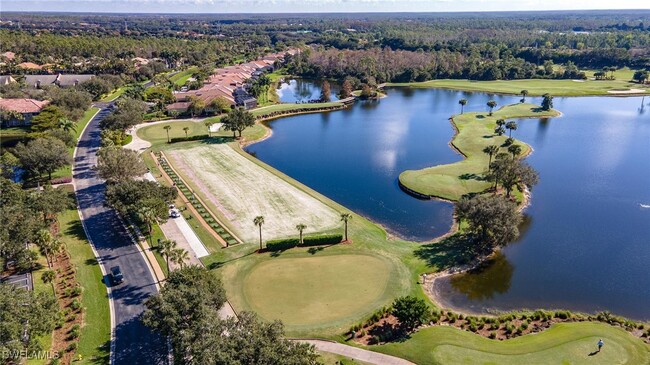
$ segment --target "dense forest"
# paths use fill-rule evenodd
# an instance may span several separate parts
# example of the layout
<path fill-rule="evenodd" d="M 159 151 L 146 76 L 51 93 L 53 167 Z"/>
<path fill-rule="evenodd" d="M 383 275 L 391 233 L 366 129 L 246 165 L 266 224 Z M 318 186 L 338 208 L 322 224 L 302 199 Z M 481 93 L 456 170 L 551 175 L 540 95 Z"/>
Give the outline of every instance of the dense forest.
<path fill-rule="evenodd" d="M 573 78 L 581 76 L 573 67 L 594 69 L 617 67 L 650 68 L 650 11 L 634 11 L 422 14 L 331 14 L 243 15 L 151 15 L 32 14 L 4 13 L 0 25 L 2 51 L 16 52 L 16 62 L 55 63 L 63 69 L 81 72 L 122 74 L 133 75 L 135 71 L 129 62 L 133 57 L 158 58 L 175 67 L 186 65 L 223 65 L 256 58 L 266 52 L 297 45 L 309 50 L 292 64 L 292 72 L 306 76 L 342 78 L 352 76 L 362 79 L 373 77 L 378 81 L 411 81 L 445 77 L 487 80 L 539 77 L 544 78 Z M 549 62 L 570 66 L 567 72 L 549 72 Z M 14 73 L 19 72 L 8 63 L 3 71 Z"/>

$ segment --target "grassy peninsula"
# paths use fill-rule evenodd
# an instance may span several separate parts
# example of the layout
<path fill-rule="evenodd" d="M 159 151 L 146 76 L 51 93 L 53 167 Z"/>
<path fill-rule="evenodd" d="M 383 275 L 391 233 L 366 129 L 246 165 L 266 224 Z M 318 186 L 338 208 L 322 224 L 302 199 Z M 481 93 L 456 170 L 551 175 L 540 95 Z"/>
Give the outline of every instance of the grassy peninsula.
<path fill-rule="evenodd" d="M 502 119 L 536 118 L 555 117 L 561 114 L 555 110 L 544 111 L 537 105 L 523 103 L 508 105 L 494 112 L 491 116 L 486 112 L 469 112 L 453 116 L 450 120 L 457 131 L 450 145 L 466 157 L 460 161 L 450 164 L 436 166 L 419 170 L 407 170 L 400 174 L 399 179 L 400 183 L 407 188 L 420 194 L 455 201 L 467 194 L 481 192 L 490 187 L 490 182 L 484 180 L 484 173 L 489 163 L 489 156 L 482 151 L 485 147 L 491 145 L 502 146 L 508 135 L 498 136 L 494 132 L 497 120 Z M 525 156 L 531 151 L 531 147 L 523 142 L 515 140 L 514 144 L 519 144 L 522 148 L 521 154 Z M 507 147 L 501 147 L 499 152 L 507 152 Z"/>

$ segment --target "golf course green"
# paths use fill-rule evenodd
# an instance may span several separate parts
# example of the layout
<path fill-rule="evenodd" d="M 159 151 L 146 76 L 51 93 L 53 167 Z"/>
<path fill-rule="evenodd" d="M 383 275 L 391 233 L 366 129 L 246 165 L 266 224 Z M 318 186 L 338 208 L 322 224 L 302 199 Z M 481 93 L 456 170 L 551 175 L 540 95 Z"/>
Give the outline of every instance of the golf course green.
<path fill-rule="evenodd" d="M 560 116 L 559 112 L 554 110 L 544 111 L 537 105 L 522 103 L 508 105 L 494 112 L 491 116 L 487 113 L 481 112 L 472 112 L 456 115 L 451 118 L 453 124 L 457 131 L 451 143 L 466 159 L 450 164 L 431 167 L 419 170 L 407 170 L 400 174 L 399 179 L 400 183 L 407 188 L 420 194 L 454 201 L 458 200 L 465 194 L 481 192 L 490 187 L 491 183 L 483 179 L 484 173 L 488 167 L 490 157 L 482 151 L 485 147 L 491 145 L 502 146 L 508 135 L 499 136 L 494 133 L 497 119 L 539 118 Z M 513 143 L 522 146 L 521 155 L 525 156 L 531 151 L 530 146 L 516 139 Z M 507 152 L 507 147 L 500 147 L 499 152 Z"/>
<path fill-rule="evenodd" d="M 416 332 L 406 341 L 370 347 L 371 350 L 403 358 L 419 364 L 497 364 L 501 365 L 516 364 L 538 365 L 553 364 L 588 364 L 593 365 L 598 364 L 609 365 L 622 364 L 637 365 L 648 364 L 650 360 L 649 347 L 622 329 L 599 323 L 584 322 L 556 324 L 544 332 L 502 341 L 488 339 L 478 335 L 443 326 L 430 327 Z M 597 352 L 597 341 L 602 338 L 605 344 L 601 352 Z"/>

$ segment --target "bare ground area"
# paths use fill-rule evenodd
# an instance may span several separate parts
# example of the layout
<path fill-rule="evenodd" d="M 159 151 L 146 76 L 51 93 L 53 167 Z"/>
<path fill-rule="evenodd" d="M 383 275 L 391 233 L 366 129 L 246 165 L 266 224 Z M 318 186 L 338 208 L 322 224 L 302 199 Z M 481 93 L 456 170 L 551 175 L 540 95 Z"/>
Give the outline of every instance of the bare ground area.
<path fill-rule="evenodd" d="M 266 218 L 262 229 L 264 240 L 298 235 L 295 226 L 300 223 L 307 225 L 306 233 L 327 231 L 341 226 L 338 212 L 320 201 L 242 156 L 225 143 L 206 146 L 200 146 L 182 150 L 170 151 L 168 155 L 172 163 L 200 189 L 206 198 L 229 219 L 236 234 L 248 243 L 258 240 L 258 230 L 253 223 L 254 218 L 260 215 Z"/>

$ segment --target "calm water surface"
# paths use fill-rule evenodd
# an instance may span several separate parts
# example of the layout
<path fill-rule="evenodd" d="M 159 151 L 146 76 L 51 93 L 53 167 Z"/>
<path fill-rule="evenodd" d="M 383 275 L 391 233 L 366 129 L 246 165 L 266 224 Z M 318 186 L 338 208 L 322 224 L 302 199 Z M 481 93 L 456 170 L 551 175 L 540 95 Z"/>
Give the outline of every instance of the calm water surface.
<path fill-rule="evenodd" d="M 442 293 L 447 305 L 468 310 L 528 308 L 564 308 L 587 311 L 608 310 L 634 318 L 650 320 L 650 210 L 641 204 L 650 204 L 650 104 L 641 109 L 641 98 L 586 97 L 582 98 L 555 98 L 555 107 L 564 113 L 564 117 L 547 120 L 520 120 L 518 129 L 513 136 L 532 145 L 535 151 L 527 160 L 539 171 L 541 178 L 533 193 L 532 205 L 526 211 L 526 224 L 518 241 L 507 246 L 495 262 L 480 273 L 461 275 L 436 282 L 436 290 Z M 347 207 L 385 226 L 389 232 L 411 240 L 425 241 L 445 233 L 451 225 L 452 205 L 444 202 L 418 200 L 402 192 L 397 185 L 397 178 L 401 171 L 457 161 L 461 158 L 449 148 L 448 143 L 454 133 L 447 118 L 458 111 L 459 98 L 469 98 L 468 111 L 485 111 L 487 99 L 495 99 L 500 106 L 519 101 L 519 97 L 502 96 L 441 90 L 388 89 L 389 97 L 377 101 L 359 102 L 348 110 L 291 117 L 272 122 L 273 137 L 247 149 L 257 157 Z"/>
<path fill-rule="evenodd" d="M 307 102 L 311 100 L 318 100 L 321 96 L 321 85 L 319 81 L 313 81 L 302 79 L 286 79 L 285 82 L 279 84 L 276 92 L 278 95 L 281 102 L 286 103 Z M 337 95 L 341 88 L 336 83 L 330 83 L 330 88 L 331 92 L 330 95 L 331 101 L 339 100 Z"/>

